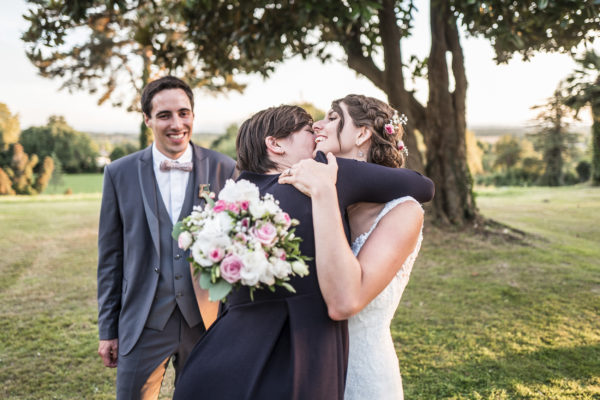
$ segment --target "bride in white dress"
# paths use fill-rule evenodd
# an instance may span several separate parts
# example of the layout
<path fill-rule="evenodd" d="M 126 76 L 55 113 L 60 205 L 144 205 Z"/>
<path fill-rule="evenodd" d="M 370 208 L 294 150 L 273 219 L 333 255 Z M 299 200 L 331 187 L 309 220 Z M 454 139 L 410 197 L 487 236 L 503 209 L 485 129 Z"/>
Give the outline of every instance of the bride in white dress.
<path fill-rule="evenodd" d="M 349 341 L 349 354 L 346 390 L 345 391 L 345 400 L 372 399 L 403 399 L 403 391 L 398 359 L 390 331 L 390 326 L 404 290 L 408 282 L 413 265 L 419 251 L 422 239 L 422 232 L 419 236 L 416 246 L 386 288 L 378 295 L 363 309 L 348 319 Z M 404 197 L 387 203 L 376 219 L 370 230 L 356 238 L 352 244 L 353 254 L 358 255 L 381 219 L 396 206 L 405 202 L 417 203 L 412 197 Z"/>
<path fill-rule="evenodd" d="M 341 221 L 335 188 L 337 165 L 333 156 L 328 154 L 329 165 L 320 164 L 312 160 L 305 160 L 292 167 L 290 173 L 280 178 L 280 182 L 292 184 L 312 198 L 313 218 L 315 237 L 317 272 L 321 288 L 327 301 L 330 318 L 338 320 L 349 319 L 349 356 L 345 398 L 350 400 L 385 399 L 404 399 L 398 360 L 390 331 L 390 324 L 407 283 L 422 240 L 423 209 L 415 200 L 409 197 L 397 199 L 384 205 L 362 203 L 354 205 L 348 211 L 351 230 L 352 250 L 348 245 Z M 388 105 L 376 99 L 358 95 L 349 95 L 342 99 L 334 101 L 325 119 L 313 124 L 317 151 L 332 152 L 336 156 L 398 167 L 402 165 L 406 154 L 401 139 L 403 122 Z"/>

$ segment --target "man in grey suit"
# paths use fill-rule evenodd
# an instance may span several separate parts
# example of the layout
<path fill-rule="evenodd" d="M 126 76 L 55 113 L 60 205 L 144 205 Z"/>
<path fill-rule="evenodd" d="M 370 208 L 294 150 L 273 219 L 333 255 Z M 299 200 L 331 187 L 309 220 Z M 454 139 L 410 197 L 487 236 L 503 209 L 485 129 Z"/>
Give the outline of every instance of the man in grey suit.
<path fill-rule="evenodd" d="M 209 184 L 212 192 L 219 192 L 227 179 L 235 177 L 235 162 L 226 156 L 190 143 L 193 123 L 193 93 L 188 85 L 175 77 L 165 77 L 149 83 L 142 93 L 142 108 L 146 125 L 154 132 L 155 142 L 147 148 L 113 162 L 105 168 L 98 243 L 98 320 L 100 341 L 98 352 L 106 367 L 117 367 L 117 399 L 157 399 L 166 368 L 171 358 L 177 374 L 181 369 L 194 345 L 216 314 L 216 305 L 207 301 L 205 293 L 192 281 L 187 252 L 181 251 L 171 236 L 173 224 L 190 213 L 193 206 L 202 203 L 199 193 Z"/>

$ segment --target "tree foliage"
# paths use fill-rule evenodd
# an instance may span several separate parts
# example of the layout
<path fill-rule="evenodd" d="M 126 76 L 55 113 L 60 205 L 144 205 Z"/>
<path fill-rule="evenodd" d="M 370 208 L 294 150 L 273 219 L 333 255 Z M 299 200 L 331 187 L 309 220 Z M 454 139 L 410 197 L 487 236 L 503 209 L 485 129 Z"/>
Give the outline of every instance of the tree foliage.
<path fill-rule="evenodd" d="M 87 134 L 77 131 L 68 125 L 63 116 L 51 116 L 45 126 L 31 127 L 23 131 L 21 135 L 20 142 L 23 146 L 26 153 L 32 154 L 36 154 L 42 159 L 48 156 L 55 156 L 60 162 L 61 167 L 63 171 L 68 173 L 93 172 L 97 170 L 96 163 L 96 158 L 98 155 L 98 150 L 96 145 Z"/>
<path fill-rule="evenodd" d="M 137 148 L 133 143 L 129 142 L 124 142 L 126 143 L 122 143 L 115 145 L 109 156 L 110 160 L 113 161 L 127 155 L 137 151 Z"/>
<path fill-rule="evenodd" d="M 9 145 L 17 142 L 19 138 L 20 130 L 20 125 L 18 115 L 11 113 L 7 105 L 3 103 L 0 103 L 0 151 L 7 149 Z"/>
<path fill-rule="evenodd" d="M 304 57 L 313 55 L 327 61 L 332 55 L 330 44 L 339 45 L 344 51 L 346 65 L 365 76 L 386 93 L 390 104 L 408 116 L 407 143 L 410 151 L 409 166 L 423 170 L 423 162 L 419 156 L 414 128 L 422 132 L 426 145 L 426 171 L 436 184 L 433 213 L 438 222 L 462 224 L 476 217 L 471 178 L 467 165 L 465 104 L 467 83 L 458 25 L 462 24 L 471 34 L 483 36 L 493 43 L 499 61 L 507 60 L 513 53 L 520 53 L 527 57 L 536 51 L 567 51 L 580 42 L 589 40 L 600 21 L 593 1 L 546 1 L 508 2 L 501 0 L 479 2 L 472 0 L 430 0 L 431 49 L 427 61 L 401 54 L 400 40 L 412 34 L 413 15 L 418 11 L 414 1 L 319 1 L 315 0 L 274 2 L 266 1 L 191 0 L 186 2 L 184 8 L 191 39 L 198 46 L 217 46 L 224 49 L 222 57 L 212 59 L 227 71 L 258 72 L 267 76 L 279 62 L 298 54 Z M 411 74 L 426 74 L 430 88 L 427 105 L 419 103 L 405 83 Z"/>
<path fill-rule="evenodd" d="M 39 158 L 36 154 L 29 155 L 24 151 L 23 146 L 19 143 L 11 145 L 7 150 L 0 151 L 4 155 L 3 160 L 9 159 L 9 162 L 0 165 L 0 195 L 24 194 L 29 195 L 41 193 L 46 187 L 53 173 L 54 164 L 51 157 L 45 157 L 38 173 L 34 175 L 34 167 L 38 164 Z"/>
<path fill-rule="evenodd" d="M 582 42 L 590 43 L 599 36 L 600 17 L 598 0 L 536 0 L 514 1 L 497 0 L 493 1 L 453 0 L 452 5 L 457 15 L 461 15 L 465 29 L 471 34 L 481 36 L 489 40 L 495 50 L 497 62 L 507 62 L 515 54 L 520 54 L 526 61 L 537 52 L 571 52 Z"/>
<path fill-rule="evenodd" d="M 494 147 L 496 158 L 493 167 L 502 169 L 505 171 L 511 169 L 517 165 L 521 158 L 523 151 L 520 141 L 513 136 L 508 135 L 504 135 L 495 143 Z"/>
<path fill-rule="evenodd" d="M 213 56 L 221 58 L 221 51 L 214 48 L 207 51 L 189 42 L 187 28 L 182 18 L 183 4 L 178 1 L 94 0 L 28 0 L 30 7 L 24 18 L 29 22 L 29 29 L 21 36 L 26 45 L 26 54 L 42 76 L 62 80 L 62 88 L 70 90 L 84 90 L 98 96 L 98 105 L 108 101 L 117 106 L 124 106 L 131 111 L 140 111 L 139 102 L 142 88 L 151 80 L 169 74 L 183 78 L 193 87 L 203 87 L 213 90 L 240 89 L 244 88 L 234 80 L 231 73 L 224 73 L 213 67 L 216 63 L 204 64 L 202 60 Z M 150 133 L 142 123 L 140 141 L 143 148 L 151 141 Z"/>
<path fill-rule="evenodd" d="M 473 131 L 467 130 L 466 133 L 466 140 L 467 162 L 470 171 L 472 175 L 479 174 L 483 173 L 483 163 L 482 159 L 483 155 L 483 149 L 478 145 L 476 137 Z"/>
<path fill-rule="evenodd" d="M 576 113 L 585 106 L 589 106 L 592 114 L 592 169 L 591 176 L 593 185 L 600 185 L 600 55 L 591 50 L 587 50 L 582 56 L 575 59 L 579 66 L 570 76 L 565 79 L 565 88 L 566 92 L 564 103 L 576 111 Z"/>
<path fill-rule="evenodd" d="M 533 107 L 537 109 L 541 110 L 536 118 L 537 122 L 537 132 L 529 135 L 533 140 L 535 148 L 542 153 L 545 166 L 545 170 L 541 180 L 541 184 L 551 186 L 561 186 L 564 182 L 563 176 L 564 170 L 565 158 L 572 149 L 574 144 L 578 139 L 577 135 L 568 131 L 568 127 L 567 118 L 572 114 L 568 108 L 564 105 L 564 96 L 560 89 L 555 91 L 554 95 L 547 100 L 546 104 Z"/>
<path fill-rule="evenodd" d="M 217 138 L 210 144 L 210 148 L 216 151 L 220 152 L 229 156 L 234 159 L 237 159 L 236 145 L 236 141 L 237 135 L 239 128 L 238 124 L 234 123 L 227 126 L 225 134 L 224 134 Z"/>
<path fill-rule="evenodd" d="M 320 109 L 313 104 L 308 102 L 301 102 L 301 103 L 294 104 L 300 107 L 301 107 L 309 113 L 313 119 L 313 121 L 317 121 L 321 120 L 325 118 L 325 111 Z"/>
<path fill-rule="evenodd" d="M 257 73 L 268 76 L 280 62 L 297 55 L 304 57 L 313 56 L 326 60 L 332 58 L 331 43 L 343 49 L 347 66 L 365 76 L 387 94 L 390 105 L 408 116 L 406 142 L 410 152 L 409 167 L 425 170 L 437 185 L 432 213 L 438 222 L 461 225 L 474 220 L 477 216 L 466 152 L 466 102 L 467 82 L 459 31 L 459 23 L 473 35 L 483 36 L 493 43 L 499 63 L 508 60 L 512 54 L 520 53 L 526 58 L 537 51 L 569 51 L 580 42 L 589 40 L 596 34 L 600 20 L 594 0 L 541 0 L 517 1 L 429 0 L 431 44 L 428 60 L 419 60 L 401 53 L 401 41 L 412 34 L 413 15 L 418 11 L 414 0 L 347 0 L 325 1 L 316 0 L 252 1 L 226 0 L 190 0 L 179 2 L 165 0 L 159 3 L 168 13 L 156 10 L 170 24 L 181 24 L 183 34 L 206 76 L 229 76 L 241 73 Z M 129 0 L 79 0 L 72 2 L 80 8 L 69 7 L 65 14 L 77 21 L 89 20 L 89 10 L 106 9 L 110 21 L 113 14 L 140 13 L 148 3 Z M 427 104 L 420 103 L 405 83 L 414 74 L 426 74 L 430 89 Z M 427 149 L 425 166 L 417 147 L 415 128 L 422 133 Z M 44 5 L 43 0 L 31 0 Z"/>
<path fill-rule="evenodd" d="M 16 194 L 16 193 L 12 187 L 12 182 L 7 174 L 1 166 L 0 169 L 0 195 L 12 195 Z"/>

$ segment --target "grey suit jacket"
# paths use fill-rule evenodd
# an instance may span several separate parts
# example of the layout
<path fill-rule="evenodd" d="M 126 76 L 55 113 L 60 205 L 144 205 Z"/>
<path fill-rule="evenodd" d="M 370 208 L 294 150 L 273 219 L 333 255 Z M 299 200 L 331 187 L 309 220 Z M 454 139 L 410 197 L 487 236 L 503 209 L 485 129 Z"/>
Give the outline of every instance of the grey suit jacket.
<path fill-rule="evenodd" d="M 102 201 L 100 215 L 98 245 L 98 313 L 99 336 L 101 340 L 119 338 L 119 353 L 128 354 L 134 347 L 145 325 L 158 283 L 160 254 L 158 216 L 155 199 L 157 194 L 153 168 L 151 145 L 149 147 L 115 161 L 105 168 Z M 189 178 L 195 178 L 194 205 L 199 205 L 203 201 L 197 196 L 201 185 L 210 183 L 210 190 L 218 194 L 227 179 L 236 177 L 235 163 L 232 159 L 224 155 L 192 144 L 193 148 L 194 175 Z M 191 286 L 191 276 L 185 276 Z"/>

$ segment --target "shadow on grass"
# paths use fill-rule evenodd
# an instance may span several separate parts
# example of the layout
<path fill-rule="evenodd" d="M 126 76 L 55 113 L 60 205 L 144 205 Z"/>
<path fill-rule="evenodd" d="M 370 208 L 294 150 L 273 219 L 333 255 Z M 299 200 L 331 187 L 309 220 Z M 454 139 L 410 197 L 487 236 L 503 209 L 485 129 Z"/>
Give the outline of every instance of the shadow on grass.
<path fill-rule="evenodd" d="M 503 357 L 474 360 L 451 367 L 431 368 L 424 367 L 425 375 L 409 377 L 411 384 L 406 387 L 407 398 L 436 399 L 449 397 L 466 398 L 495 398 L 495 394 L 504 391 L 512 398 L 519 398 L 515 387 L 519 385 L 530 388 L 542 385 L 554 386 L 558 384 L 567 385 L 567 381 L 576 382 L 584 389 L 588 382 L 600 376 L 600 343 L 573 347 L 545 348 L 530 352 L 516 352 L 508 353 Z"/>

